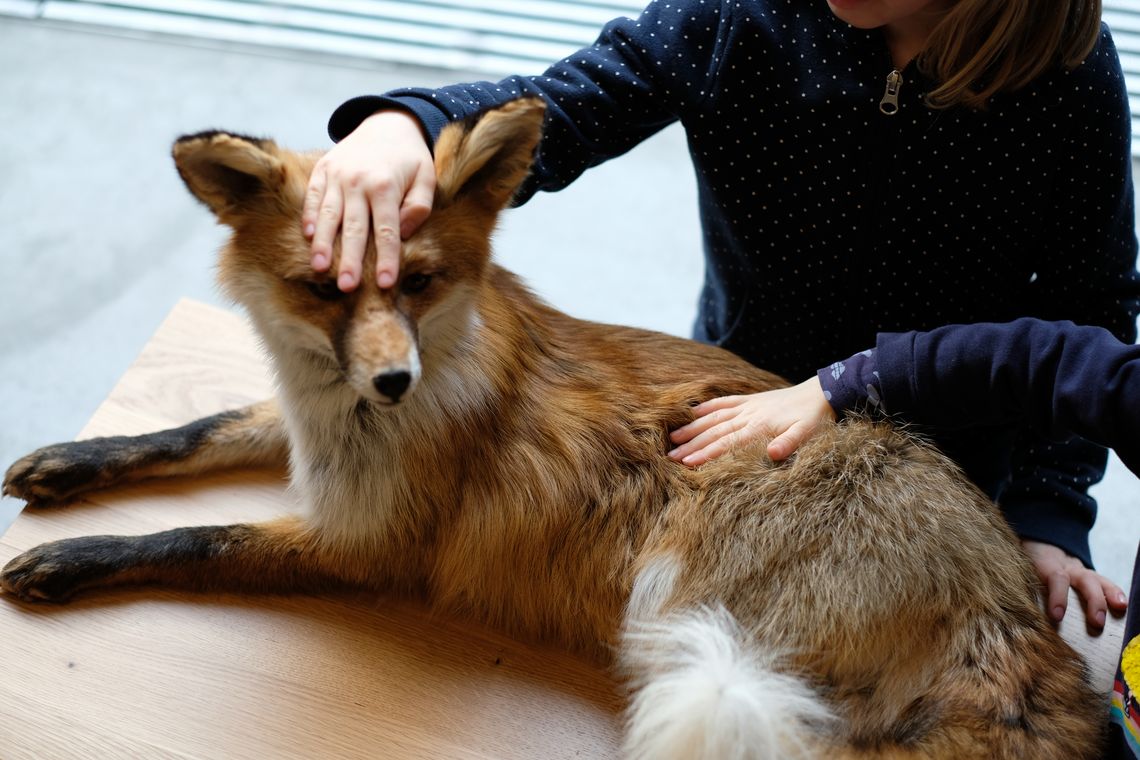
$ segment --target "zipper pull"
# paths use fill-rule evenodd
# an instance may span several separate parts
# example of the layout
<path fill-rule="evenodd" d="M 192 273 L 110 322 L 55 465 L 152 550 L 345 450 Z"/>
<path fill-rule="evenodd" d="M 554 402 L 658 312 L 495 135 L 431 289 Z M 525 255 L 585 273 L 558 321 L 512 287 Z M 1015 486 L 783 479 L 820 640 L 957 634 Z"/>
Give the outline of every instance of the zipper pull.
<path fill-rule="evenodd" d="M 879 108 L 882 113 L 888 115 L 894 115 L 899 110 L 898 97 L 903 81 L 901 73 L 897 69 L 891 71 L 886 80 L 886 88 L 882 100 L 880 101 Z"/>

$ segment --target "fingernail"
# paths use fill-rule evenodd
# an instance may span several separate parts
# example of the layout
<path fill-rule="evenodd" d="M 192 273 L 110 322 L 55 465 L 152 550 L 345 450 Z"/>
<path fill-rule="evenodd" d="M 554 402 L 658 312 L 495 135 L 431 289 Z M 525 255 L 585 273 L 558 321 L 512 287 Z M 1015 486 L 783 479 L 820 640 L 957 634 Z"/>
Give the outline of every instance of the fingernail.
<path fill-rule="evenodd" d="M 304 226 L 303 231 L 304 236 L 310 238 L 315 234 L 315 224 L 309 223 Z"/>
<path fill-rule="evenodd" d="M 350 272 L 342 272 L 338 277 L 337 283 L 339 288 L 343 291 L 351 290 L 355 285 L 355 280 L 353 274 Z"/>
<path fill-rule="evenodd" d="M 322 270 L 328 267 L 329 263 L 327 256 L 322 253 L 318 253 L 312 256 L 311 266 L 315 269 Z"/>
<path fill-rule="evenodd" d="M 380 288 L 388 288 L 393 286 L 395 282 L 395 277 L 389 270 L 378 273 L 377 282 Z"/>
<path fill-rule="evenodd" d="M 667 453 L 667 456 L 671 458 L 676 459 L 678 454 L 678 449 L 673 449 Z"/>
<path fill-rule="evenodd" d="M 1098 611 L 1095 616 L 1096 622 L 1098 626 L 1103 627 L 1106 619 L 1106 615 L 1104 611 Z"/>
<path fill-rule="evenodd" d="M 1055 606 L 1052 610 L 1052 615 L 1053 619 L 1059 621 L 1063 619 L 1065 611 L 1064 607 L 1060 606 Z"/>
<path fill-rule="evenodd" d="M 1117 593 L 1117 602 L 1122 605 L 1127 603 L 1127 599 L 1125 593 Z"/>

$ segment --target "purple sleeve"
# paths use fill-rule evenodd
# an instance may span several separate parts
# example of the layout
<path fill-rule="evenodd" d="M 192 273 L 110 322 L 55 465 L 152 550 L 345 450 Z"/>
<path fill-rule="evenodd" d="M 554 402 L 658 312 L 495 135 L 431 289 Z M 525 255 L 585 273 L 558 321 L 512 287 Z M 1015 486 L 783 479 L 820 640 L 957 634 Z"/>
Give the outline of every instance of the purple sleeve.
<path fill-rule="evenodd" d="M 1076 435 L 1114 449 L 1132 471 L 1140 475 L 1140 347 L 1120 342 L 1107 329 L 1026 318 L 1003 324 L 953 325 L 922 333 L 880 334 L 876 343 L 881 397 L 884 411 L 923 424 L 945 428 L 1006 424 L 1027 427 L 1056 440 Z"/>
<path fill-rule="evenodd" d="M 879 377 L 876 370 L 877 360 L 875 348 L 858 353 L 843 361 L 837 362 L 818 370 L 817 374 L 825 397 L 839 418 L 850 411 L 877 411 L 880 405 Z"/>

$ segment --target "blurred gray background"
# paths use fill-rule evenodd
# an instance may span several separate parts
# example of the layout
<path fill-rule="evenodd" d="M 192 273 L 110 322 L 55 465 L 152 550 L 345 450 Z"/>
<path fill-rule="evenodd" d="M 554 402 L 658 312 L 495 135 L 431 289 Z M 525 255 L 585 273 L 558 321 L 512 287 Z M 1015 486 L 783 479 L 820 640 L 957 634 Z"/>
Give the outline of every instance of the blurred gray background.
<path fill-rule="evenodd" d="M 269 137 L 293 148 L 327 147 L 326 119 L 346 98 L 405 85 L 435 86 L 475 78 L 495 78 L 494 70 L 540 71 L 530 60 L 550 60 L 577 47 L 569 24 L 551 30 L 539 44 L 499 43 L 487 32 L 465 48 L 445 37 L 434 54 L 371 40 L 388 61 L 365 57 L 369 42 L 353 36 L 347 52 L 318 37 L 283 44 L 280 36 L 240 35 L 228 27 L 196 33 L 80 17 L 85 4 L 0 0 L 0 229 L 2 235 L 0 299 L 0 467 L 40 445 L 73 438 L 177 300 L 186 297 L 221 304 L 213 283 L 213 259 L 225 233 L 185 191 L 169 159 L 169 146 L 178 135 L 214 127 Z M 576 316 L 688 335 L 702 270 L 694 183 L 683 134 L 672 127 L 619 160 L 592 171 L 563 193 L 542 196 L 506 214 L 495 245 L 500 262 L 522 274 L 541 295 Z M 1114 458 L 1108 476 L 1095 490 L 1102 514 L 1094 533 L 1094 554 L 1100 569 L 1127 589 L 1139 535 L 1140 483 Z M 15 516 L 22 503 L 0 499 L 0 533 Z M 621 3 L 583 3 L 591 13 L 608 12 Z M 43 11 L 50 5 L 72 13 L 54 16 Z M 422 65 L 435 61 L 448 64 L 448 70 Z"/>

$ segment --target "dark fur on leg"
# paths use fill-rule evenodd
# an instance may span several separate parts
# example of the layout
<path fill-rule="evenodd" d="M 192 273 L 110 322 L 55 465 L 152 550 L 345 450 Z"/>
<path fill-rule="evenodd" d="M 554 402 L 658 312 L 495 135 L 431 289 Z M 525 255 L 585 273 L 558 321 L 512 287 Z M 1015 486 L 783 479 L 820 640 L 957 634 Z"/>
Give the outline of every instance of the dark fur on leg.
<path fill-rule="evenodd" d="M 29 506 L 42 507 L 63 503 L 87 492 L 145 478 L 194 473 L 234 466 L 285 463 L 287 443 L 274 405 L 270 402 L 203 418 L 180 427 L 144 435 L 104 437 L 43 447 L 15 462 L 4 477 L 3 494 L 26 500 Z"/>
<path fill-rule="evenodd" d="M 259 592 L 301 592 L 346 585 L 303 522 L 291 517 L 270 523 L 180 528 L 142 536 L 85 536 L 42 544 L 11 560 L 0 572 L 0 588 L 27 601 L 64 602 L 82 590 L 115 586 L 155 584 L 170 587 L 200 590 L 213 589 Z"/>

